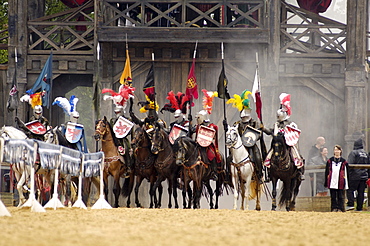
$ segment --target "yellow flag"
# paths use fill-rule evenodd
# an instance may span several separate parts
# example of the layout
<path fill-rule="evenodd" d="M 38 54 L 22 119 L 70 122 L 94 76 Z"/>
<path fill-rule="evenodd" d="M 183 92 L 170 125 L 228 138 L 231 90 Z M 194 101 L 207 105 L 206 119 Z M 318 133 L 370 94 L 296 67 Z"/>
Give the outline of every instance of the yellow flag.
<path fill-rule="evenodd" d="M 127 48 L 126 51 L 126 60 L 124 69 L 120 78 L 120 83 L 125 85 L 130 86 L 132 85 L 132 81 L 131 68 L 130 63 L 129 52 Z"/>

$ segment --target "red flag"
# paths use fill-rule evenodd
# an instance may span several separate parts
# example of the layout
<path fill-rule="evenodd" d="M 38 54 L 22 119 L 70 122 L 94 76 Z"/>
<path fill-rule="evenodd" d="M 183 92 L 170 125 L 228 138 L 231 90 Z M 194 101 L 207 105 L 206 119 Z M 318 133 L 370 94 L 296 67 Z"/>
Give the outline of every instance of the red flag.
<path fill-rule="evenodd" d="M 252 90 L 252 94 L 256 107 L 256 112 L 261 122 L 262 122 L 262 104 L 260 90 L 260 81 L 258 71 L 258 66 L 257 66 Z"/>
<path fill-rule="evenodd" d="M 192 98 L 198 99 L 198 91 L 196 79 L 195 72 L 195 58 L 193 58 L 192 66 L 191 66 L 188 77 L 187 82 L 186 95 L 192 102 Z"/>

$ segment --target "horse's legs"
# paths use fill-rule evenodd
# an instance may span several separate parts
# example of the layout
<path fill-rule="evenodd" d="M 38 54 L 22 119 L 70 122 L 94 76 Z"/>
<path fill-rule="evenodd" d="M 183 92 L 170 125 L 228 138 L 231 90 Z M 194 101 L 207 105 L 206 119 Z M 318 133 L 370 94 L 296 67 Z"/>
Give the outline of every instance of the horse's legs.
<path fill-rule="evenodd" d="M 179 208 L 177 197 L 177 180 L 176 175 L 173 174 L 172 183 L 173 188 L 172 191 L 174 199 L 175 205 L 176 210 L 178 208 Z"/>
<path fill-rule="evenodd" d="M 169 179 L 168 180 L 168 208 L 172 208 L 172 202 L 171 204 L 172 196 L 173 184 L 173 180 Z"/>
<path fill-rule="evenodd" d="M 277 193 L 276 189 L 277 185 L 277 179 L 274 177 L 271 178 L 272 184 L 272 210 L 275 211 L 276 209 L 276 197 Z"/>
<path fill-rule="evenodd" d="M 17 182 L 17 189 L 19 197 L 19 202 L 18 207 L 20 207 L 24 202 L 25 204 L 26 200 L 23 193 L 23 189 L 22 187 L 25 182 L 26 178 L 25 172 L 24 170 L 21 174 L 17 171 L 15 171 L 15 175 Z"/>
<path fill-rule="evenodd" d="M 113 192 L 115 197 L 114 207 L 117 208 L 119 207 L 119 196 L 121 192 L 120 181 L 120 176 L 119 171 L 116 171 L 113 176 L 114 178 Z"/>
<path fill-rule="evenodd" d="M 235 168 L 236 167 L 231 167 L 232 171 L 231 173 L 232 173 L 233 192 L 234 198 L 233 209 L 236 210 L 237 208 L 238 192 L 238 179 L 237 174 Z"/>
<path fill-rule="evenodd" d="M 164 179 L 163 178 L 163 177 L 158 176 L 157 179 L 152 188 L 152 192 L 155 193 L 157 189 Z M 156 208 L 160 208 L 161 204 L 160 205 L 160 201 L 158 201 L 158 205 L 157 203 Z M 161 191 L 159 196 L 161 197 Z M 163 186 L 162 189 L 163 191 Z M 170 200 L 170 197 L 169 198 Z"/>
<path fill-rule="evenodd" d="M 108 177 L 109 175 L 108 170 L 104 170 L 103 175 L 104 191 L 105 198 L 108 202 L 108 190 L 109 192 L 108 185 Z"/>
<path fill-rule="evenodd" d="M 251 183 L 252 175 L 250 175 L 247 178 L 246 182 L 245 180 L 245 186 L 244 190 L 245 188 L 244 195 L 245 193 L 244 197 L 246 205 L 245 206 L 245 210 L 248 210 L 249 208 L 249 198 L 251 190 L 250 191 Z"/>
<path fill-rule="evenodd" d="M 204 184 L 206 187 L 208 191 L 209 195 L 210 205 L 210 209 L 214 209 L 213 198 L 213 191 L 210 185 L 209 180 L 207 181 L 205 181 Z"/>
<path fill-rule="evenodd" d="M 261 186 L 257 181 L 256 189 L 255 187 L 256 191 L 256 205 L 255 209 L 258 211 L 262 210 L 261 209 L 260 202 L 261 190 Z"/>
<path fill-rule="evenodd" d="M 218 205 L 220 193 L 221 182 L 220 179 L 220 174 L 217 182 L 216 180 L 215 198 L 215 209 L 218 209 Z"/>
<path fill-rule="evenodd" d="M 139 191 L 139 188 L 142 182 L 143 178 L 142 176 L 138 175 L 136 178 L 136 183 L 134 191 L 135 193 L 135 201 L 136 207 L 140 208 L 141 206 L 140 202 L 139 201 L 139 193 L 138 195 Z M 150 196 L 150 201 L 151 199 L 152 200 L 151 192 L 151 191 L 149 192 Z M 151 207 L 149 208 L 152 208 L 152 201 L 151 202 L 151 206 L 150 204 Z M 149 185 L 152 186 L 152 183 Z"/>
<path fill-rule="evenodd" d="M 193 198 L 193 194 L 190 184 L 190 179 L 187 184 L 187 188 L 188 198 L 189 199 L 187 208 L 190 209 L 191 207 L 192 202 Z"/>
<path fill-rule="evenodd" d="M 163 187 L 161 183 L 160 183 L 158 187 L 158 201 L 157 205 L 159 209 L 161 206 L 161 202 L 163 191 Z"/>

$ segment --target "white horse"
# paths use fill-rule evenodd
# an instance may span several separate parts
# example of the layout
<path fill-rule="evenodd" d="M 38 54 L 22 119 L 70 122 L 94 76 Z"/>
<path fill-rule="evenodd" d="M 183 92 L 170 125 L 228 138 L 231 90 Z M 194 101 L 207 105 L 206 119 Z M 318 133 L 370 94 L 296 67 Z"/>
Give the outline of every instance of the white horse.
<path fill-rule="evenodd" d="M 12 168 L 14 172 L 17 182 L 17 188 L 19 196 L 19 202 L 18 206 L 19 208 L 22 204 L 26 202 L 26 198 L 25 198 L 23 193 L 28 191 L 28 187 L 27 185 L 31 171 L 31 167 L 22 162 L 20 163 L 11 165 Z M 11 139 L 27 139 L 27 138 L 26 134 L 22 131 L 17 129 L 17 128 L 10 126 L 3 126 L 1 130 L 0 131 L 0 136 L 6 140 Z M 12 179 L 11 182 L 12 184 Z"/>
<path fill-rule="evenodd" d="M 237 200 L 240 193 L 242 198 L 240 209 L 243 210 L 246 208 L 248 211 L 248 199 L 253 199 L 257 196 L 256 205 L 256 210 L 260 210 L 259 190 L 259 186 L 257 181 L 251 180 L 255 170 L 253 164 L 250 159 L 247 149 L 243 145 L 241 138 L 239 135 L 237 127 L 231 127 L 229 126 L 226 135 L 226 145 L 230 150 L 232 159 L 231 164 L 231 168 L 232 181 L 234 188 L 234 202 L 233 209 L 237 209 Z M 244 200 L 245 202 L 245 206 L 244 208 Z"/>

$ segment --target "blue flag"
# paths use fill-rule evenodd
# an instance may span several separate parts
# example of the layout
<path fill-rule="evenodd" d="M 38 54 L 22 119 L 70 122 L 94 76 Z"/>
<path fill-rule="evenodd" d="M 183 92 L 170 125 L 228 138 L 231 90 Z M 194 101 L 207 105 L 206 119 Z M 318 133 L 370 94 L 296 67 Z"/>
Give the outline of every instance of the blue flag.
<path fill-rule="evenodd" d="M 40 74 L 32 88 L 29 90 L 25 92 L 29 94 L 30 95 L 36 93 L 36 92 L 45 91 L 45 94 L 42 99 L 44 107 L 45 105 L 48 109 L 50 105 L 51 87 L 52 79 L 52 70 L 53 54 L 51 53 L 44 66 Z"/>

